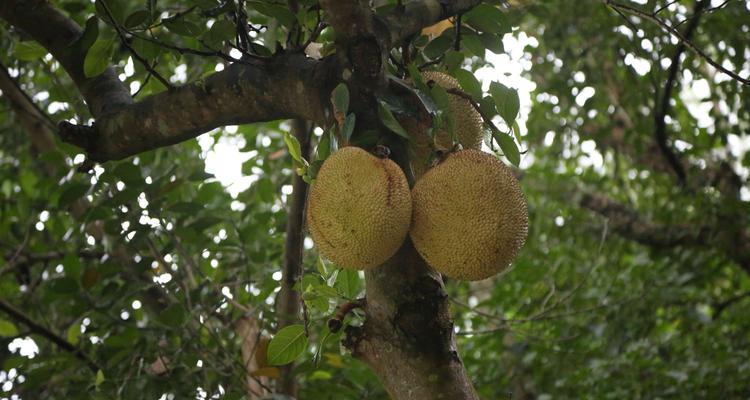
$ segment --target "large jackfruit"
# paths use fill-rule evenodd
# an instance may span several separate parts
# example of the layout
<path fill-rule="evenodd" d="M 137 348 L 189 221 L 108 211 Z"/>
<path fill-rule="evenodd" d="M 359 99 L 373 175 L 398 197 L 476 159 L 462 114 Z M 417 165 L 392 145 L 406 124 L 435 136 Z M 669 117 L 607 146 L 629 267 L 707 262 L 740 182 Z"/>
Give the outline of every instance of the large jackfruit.
<path fill-rule="evenodd" d="M 333 154 L 323 163 L 310 190 L 307 212 L 307 225 L 315 245 L 321 254 L 341 267 L 356 269 L 366 269 L 380 265 L 394 254 L 402 244 L 408 232 L 411 219 L 411 196 L 407 180 L 402 170 L 393 161 L 376 157 L 361 148 L 353 147 L 344 147 Z"/>
<path fill-rule="evenodd" d="M 477 150 L 464 150 L 449 155 L 441 163 L 427 171 L 412 189 L 413 207 L 412 225 L 410 235 L 415 247 L 429 265 L 449 277 L 465 280 L 481 280 L 499 273 L 507 268 L 525 242 L 528 226 L 527 208 L 520 186 L 511 169 L 494 156 Z"/>
<path fill-rule="evenodd" d="M 454 117 L 456 137 L 464 149 L 480 149 L 484 134 L 482 117 L 473 106 L 470 101 L 455 94 L 449 94 L 450 110 Z M 400 121 L 412 139 L 411 166 L 416 177 L 421 176 L 427 168 L 432 150 L 431 142 L 432 140 L 426 132 L 427 126 L 421 124 L 413 118 L 405 118 L 405 121 Z M 451 76 L 437 71 L 423 71 L 422 78 L 425 83 L 433 82 L 445 89 L 461 89 L 459 82 Z M 449 151 L 453 146 L 450 133 L 446 128 L 437 132 L 434 139 L 434 146 L 436 150 Z"/>

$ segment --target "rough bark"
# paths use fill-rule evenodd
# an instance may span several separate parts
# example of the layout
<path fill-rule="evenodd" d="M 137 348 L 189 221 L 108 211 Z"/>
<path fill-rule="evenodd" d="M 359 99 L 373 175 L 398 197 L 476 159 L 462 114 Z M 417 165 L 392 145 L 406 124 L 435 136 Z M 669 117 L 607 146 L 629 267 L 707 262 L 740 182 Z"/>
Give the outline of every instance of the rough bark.
<path fill-rule="evenodd" d="M 428 267 L 412 246 L 411 241 L 407 240 L 398 253 L 383 265 L 366 273 L 367 296 L 365 309 L 366 319 L 361 327 L 347 327 L 345 344 L 355 356 L 367 363 L 375 372 L 383 385 L 393 399 L 478 399 L 457 351 L 449 305 L 440 275 Z"/>
<path fill-rule="evenodd" d="M 295 175 L 293 179 L 293 191 L 288 200 L 288 209 L 286 229 L 284 264 L 282 272 L 281 288 L 276 303 L 276 312 L 279 329 L 299 322 L 301 298 L 299 292 L 293 288 L 302 277 L 303 268 L 304 230 L 303 232 L 305 206 L 308 190 L 308 186 L 301 176 Z M 303 120 L 296 119 L 292 121 L 292 133 L 300 143 L 302 156 L 307 159 L 310 153 L 311 124 Z M 297 382 L 294 372 L 294 365 L 290 364 L 281 367 L 281 374 L 277 384 L 277 392 L 295 397 L 297 393 Z"/>
<path fill-rule="evenodd" d="M 347 327 L 344 343 L 352 353 L 370 366 L 393 399 L 477 399 L 476 394 L 457 353 L 448 301 L 440 275 L 426 265 L 407 238 L 400 251 L 384 264 L 366 273 L 365 323 L 360 327 Z M 369 129 L 377 129 L 391 146 L 391 158 L 407 172 L 407 177 L 413 185 L 405 142 L 388 133 L 376 113 L 378 96 L 387 90 L 384 67 L 387 49 L 414 30 L 399 24 L 422 28 L 421 24 L 430 24 L 444 17 L 448 11 L 459 12 L 458 2 L 469 7 L 469 2 L 460 1 L 441 6 L 437 1 L 412 2 L 407 8 L 397 7 L 384 21 L 373 15 L 366 2 L 359 0 L 337 1 L 325 0 L 320 2 L 337 34 L 337 56 L 343 69 L 351 71 L 351 78 L 347 79 L 352 97 L 350 108 L 358 117 L 354 137 Z M 415 9 L 426 14 L 416 22 L 401 18 L 412 15 Z M 381 33 L 385 26 L 386 32 L 399 31 L 390 35 Z"/>
<path fill-rule="evenodd" d="M 178 143 L 190 139 L 219 126 L 257 122 L 296 117 L 317 121 L 325 121 L 324 107 L 327 103 L 327 94 L 322 85 L 331 80 L 325 78 L 331 71 L 324 67 L 327 63 L 308 59 L 302 54 L 287 54 L 272 58 L 258 65 L 244 64 L 234 64 L 202 81 L 151 96 L 143 100 L 121 108 L 118 112 L 105 115 L 97 119 L 93 128 L 88 130 L 74 129 L 65 129 L 60 132 L 64 140 L 84 148 L 91 159 L 101 161 L 120 159 L 152 149 Z"/>
<path fill-rule="evenodd" d="M 579 203 L 583 208 L 593 211 L 607 219 L 609 228 L 623 237 L 654 248 L 668 248 L 679 246 L 698 248 L 712 248 L 723 252 L 727 258 L 734 261 L 746 272 L 750 274 L 750 232 L 742 225 L 743 217 L 737 218 L 740 222 L 732 220 L 725 221 L 719 226 L 696 226 L 688 224 L 672 225 L 666 225 L 652 221 L 641 215 L 635 210 L 600 193 L 582 193 Z"/>

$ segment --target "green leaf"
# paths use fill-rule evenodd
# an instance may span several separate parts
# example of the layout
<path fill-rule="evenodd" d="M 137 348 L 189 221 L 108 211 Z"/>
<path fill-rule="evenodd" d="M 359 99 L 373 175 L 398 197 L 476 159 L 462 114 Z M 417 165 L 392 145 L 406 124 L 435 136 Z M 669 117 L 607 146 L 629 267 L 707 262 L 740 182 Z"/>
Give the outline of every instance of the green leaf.
<path fill-rule="evenodd" d="M 66 207 L 75 201 L 83 197 L 89 189 L 91 185 L 87 183 L 75 182 L 71 182 L 65 185 L 68 186 L 65 188 L 57 201 L 57 205 L 61 208 Z"/>
<path fill-rule="evenodd" d="M 211 48 L 220 48 L 224 42 L 232 40 L 236 34 L 236 28 L 235 24 L 228 20 L 217 20 L 211 27 L 204 36 L 205 41 Z"/>
<path fill-rule="evenodd" d="M 99 18 L 94 15 L 87 19 L 84 31 L 80 38 L 74 43 L 72 47 L 75 48 L 75 51 L 82 55 L 87 53 L 90 48 L 96 41 L 98 37 L 99 33 Z"/>
<path fill-rule="evenodd" d="M 257 192 L 261 200 L 266 203 L 273 203 L 276 198 L 276 188 L 271 180 L 267 178 L 261 178 L 257 183 Z"/>
<path fill-rule="evenodd" d="M 331 92 L 331 100 L 334 107 L 334 112 L 336 116 L 337 121 L 341 121 L 347 113 L 348 111 L 350 96 L 347 85 L 345 83 L 341 83 Z"/>
<path fill-rule="evenodd" d="M 140 56 L 147 60 L 151 61 L 158 57 L 161 51 L 161 47 L 158 45 L 149 41 L 139 38 L 134 38 L 132 43 L 132 47 L 136 52 Z"/>
<path fill-rule="evenodd" d="M 482 99 L 482 88 L 480 83 L 474 75 L 470 72 L 462 69 L 458 69 L 454 72 L 454 76 L 458 81 L 461 87 L 464 91 L 472 96 L 476 100 Z"/>
<path fill-rule="evenodd" d="M 78 280 L 72 277 L 66 276 L 49 281 L 49 291 L 56 294 L 65 295 L 69 295 L 73 294 L 78 293 L 80 288 Z"/>
<path fill-rule="evenodd" d="M 290 154 L 293 159 L 301 164 L 306 164 L 306 161 L 303 159 L 301 151 L 301 146 L 298 140 L 288 132 L 284 132 L 284 141 Z"/>
<path fill-rule="evenodd" d="M 430 95 L 437 105 L 439 109 L 445 112 L 450 112 L 451 110 L 450 104 L 451 104 L 449 95 L 444 87 L 439 86 L 441 85 L 434 84 L 430 90 Z"/>
<path fill-rule="evenodd" d="M 488 4 L 480 4 L 464 15 L 464 22 L 465 22 L 483 32 L 496 33 L 503 32 L 506 26 L 504 13 L 496 7 Z"/>
<path fill-rule="evenodd" d="M 102 370 L 98 370 L 96 374 L 95 382 L 95 386 L 98 387 L 105 381 L 105 377 L 103 372 Z"/>
<path fill-rule="evenodd" d="M 282 25 L 286 27 L 292 27 L 296 22 L 296 16 L 285 6 L 270 4 L 268 2 L 252 1 L 248 3 L 248 8 L 277 20 Z"/>
<path fill-rule="evenodd" d="M 502 39 L 502 34 L 497 34 L 483 33 L 478 36 L 485 48 L 496 54 L 500 54 L 505 52 L 505 51 Z"/>
<path fill-rule="evenodd" d="M 39 178 L 35 175 L 33 171 L 28 169 L 26 169 L 21 172 L 19 181 L 20 185 L 23 190 L 29 197 L 34 198 L 38 189 L 37 184 L 39 182 Z"/>
<path fill-rule="evenodd" d="M 305 334 L 304 326 L 299 324 L 288 326 L 280 330 L 268 344 L 267 355 L 269 365 L 284 365 L 292 362 L 300 356 L 304 352 L 307 347 L 308 339 Z"/>
<path fill-rule="evenodd" d="M 9 337 L 18 336 L 19 332 L 16 326 L 11 322 L 0 318 L 0 337 Z"/>
<path fill-rule="evenodd" d="M 520 153 L 516 144 L 512 136 L 495 130 L 494 136 L 498 143 L 504 155 L 514 166 L 518 167 L 520 162 Z"/>
<path fill-rule="evenodd" d="M 328 269 L 326 264 L 322 257 L 318 256 L 316 265 L 317 269 L 321 276 L 326 277 L 328 276 Z"/>
<path fill-rule="evenodd" d="M 423 79 L 420 71 L 415 63 L 410 63 L 407 68 L 409 73 L 409 77 L 411 78 L 414 83 L 414 86 L 421 91 L 428 92 L 429 90 Z"/>
<path fill-rule="evenodd" d="M 512 126 L 519 111 L 520 106 L 520 102 L 517 91 L 509 88 L 498 82 L 492 82 L 490 86 L 490 93 L 495 103 L 498 112 L 505 121 L 508 126 Z"/>
<path fill-rule="evenodd" d="M 35 41 L 23 41 L 17 43 L 14 50 L 14 57 L 20 60 L 25 61 L 35 61 L 47 54 L 47 50 Z"/>
<path fill-rule="evenodd" d="M 105 71 L 110 64 L 110 61 L 114 51 L 114 40 L 97 40 L 89 49 L 84 60 L 84 73 L 87 78 L 91 78 L 99 75 Z"/>
<path fill-rule="evenodd" d="M 324 160 L 330 155 L 332 142 L 331 141 L 332 134 L 331 133 L 331 129 L 327 129 L 322 135 L 318 144 L 316 151 L 316 161 Z"/>
<path fill-rule="evenodd" d="M 494 116 L 498 115 L 494 100 L 491 96 L 484 96 L 479 102 L 480 108 L 484 114 L 490 117 L 494 117 Z"/>
<path fill-rule="evenodd" d="M 159 321 L 163 324 L 169 327 L 173 328 L 177 328 L 184 324 L 187 320 L 187 314 L 185 310 L 181 304 L 172 304 L 162 311 L 159 315 Z"/>
<path fill-rule="evenodd" d="M 471 34 L 467 34 L 462 36 L 461 40 L 463 45 L 470 51 L 474 54 L 479 57 L 484 57 L 486 49 L 484 44 L 478 35 Z"/>
<path fill-rule="evenodd" d="M 358 271 L 350 269 L 341 269 L 338 273 L 337 278 L 335 283 L 335 287 L 342 296 L 349 299 L 355 299 L 361 290 L 361 280 Z"/>
<path fill-rule="evenodd" d="M 182 36 L 191 37 L 198 37 L 202 32 L 201 27 L 189 21 L 187 21 L 182 18 L 170 18 L 163 20 L 164 26 L 170 31 Z"/>
<path fill-rule="evenodd" d="M 80 322 L 76 321 L 75 323 L 71 324 L 71 325 L 68 329 L 66 335 L 67 339 L 71 344 L 76 345 L 78 344 L 81 333 L 81 327 Z"/>
<path fill-rule="evenodd" d="M 514 122 L 511 128 L 515 138 L 518 142 L 519 143 L 521 143 L 521 133 L 520 128 L 517 121 L 514 121 Z"/>
<path fill-rule="evenodd" d="M 354 130 L 356 121 L 356 117 L 354 113 L 350 113 L 352 114 L 347 115 L 342 128 L 342 136 L 345 142 L 349 141 Z"/>
<path fill-rule="evenodd" d="M 440 36 L 429 42 L 427 46 L 423 49 L 423 55 L 428 58 L 434 60 L 438 58 L 444 54 L 447 50 L 451 48 L 454 38 L 450 35 L 445 34 Z"/>
<path fill-rule="evenodd" d="M 384 101 L 379 101 L 378 109 L 378 113 L 381 120 L 386 127 L 390 130 L 402 137 L 409 139 L 409 136 L 405 129 L 401 126 L 395 118 L 390 109 L 388 105 Z"/>
<path fill-rule="evenodd" d="M 137 10 L 131 14 L 125 19 L 124 26 L 130 29 L 135 28 L 149 22 L 151 17 L 151 13 L 147 10 Z"/>
<path fill-rule="evenodd" d="M 113 171 L 113 175 L 128 185 L 141 185 L 145 184 L 143 177 L 142 178 L 141 168 L 135 165 L 128 161 L 126 161 L 119 164 L 115 167 Z"/>
<path fill-rule="evenodd" d="M 100 18 L 107 23 L 111 24 L 112 22 L 108 15 L 111 14 L 117 24 L 122 24 L 125 17 L 127 2 L 120 0 L 96 0 L 95 5 L 95 9 Z"/>

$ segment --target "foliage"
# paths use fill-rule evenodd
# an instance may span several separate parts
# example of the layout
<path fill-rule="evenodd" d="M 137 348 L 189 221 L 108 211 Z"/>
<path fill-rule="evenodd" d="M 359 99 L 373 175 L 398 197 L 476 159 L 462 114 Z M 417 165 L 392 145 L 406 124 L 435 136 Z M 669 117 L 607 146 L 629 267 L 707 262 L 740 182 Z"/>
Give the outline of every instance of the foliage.
<path fill-rule="evenodd" d="M 674 88 L 667 132 L 692 177 L 728 162 L 743 180 L 740 197 L 729 196 L 710 184 L 681 189 L 654 149 L 654 117 L 676 47 L 670 36 L 648 21 L 626 20 L 601 2 L 511 1 L 506 8 L 491 0 L 462 17 L 461 37 L 451 28 L 434 38 L 414 37 L 414 58 L 406 61 L 395 51 L 389 67 L 394 76 L 407 79 L 420 66 L 451 72 L 497 127 L 486 144 L 521 166 L 530 215 L 530 238 L 511 272 L 479 283 L 447 282 L 462 358 L 481 397 L 598 398 L 740 398 L 750 393 L 746 377 L 750 370 L 750 320 L 746 312 L 750 279 L 722 246 L 664 246 L 635 241 L 580 204 L 584 193 L 603 193 L 663 226 L 704 227 L 715 237 L 730 225 L 750 227 L 747 179 L 750 154 L 737 146 L 748 139 L 748 89 L 707 67 L 704 59 L 687 50 L 678 79 L 686 89 Z M 96 370 L 7 315 L 0 314 L 0 346 L 14 350 L 0 353 L 6 396 L 61 398 L 144 398 L 243 397 L 246 372 L 235 321 L 248 314 L 259 318 L 262 336 L 272 336 L 279 323 L 274 309 L 283 261 L 286 208 L 293 176 L 317 165 L 328 154 L 331 135 L 348 140 L 356 121 L 348 111 L 349 93 L 344 86 L 332 93 L 339 128 L 316 132 L 319 159 L 305 161 L 285 121 L 216 129 L 195 140 L 95 167 L 93 174 L 75 173 L 81 150 L 59 142 L 57 150 L 37 155 L 7 102 L 0 109 L 0 287 L 3 299 L 78 348 L 98 366 Z M 305 0 L 296 14 L 277 1 L 102 1 L 60 0 L 53 2 L 85 28 L 86 76 L 96 76 L 111 62 L 137 100 L 168 89 L 166 85 L 195 82 L 241 58 L 266 56 L 295 44 L 286 40 L 297 31 L 296 44 L 314 40 L 325 55 L 335 51 L 330 27 L 317 33 L 321 16 L 313 0 Z M 304 275 L 298 285 L 306 306 L 305 319 L 279 333 L 294 334 L 271 342 L 268 358 L 271 365 L 296 359 L 301 398 L 383 398 L 385 394 L 371 371 L 340 348 L 341 333 L 331 333 L 325 324 L 337 304 L 363 295 L 363 277 L 320 260 L 307 243 Z M 54 121 L 91 118 L 69 77 L 55 60 L 25 34 L 0 22 L 0 61 L 10 69 L 22 87 Z M 745 2 L 734 1 L 706 11 L 692 41 L 709 55 L 747 72 L 749 13 Z M 527 38 L 520 63 L 534 86 L 529 102 L 504 75 L 483 86 L 473 76 L 493 60 L 509 63 L 508 43 Z M 221 143 L 240 148 L 242 183 L 227 187 L 205 169 L 205 158 Z M 386 97 L 379 104 L 385 125 L 398 135 L 408 135 L 393 115 L 412 111 Z M 417 79 L 415 91 L 439 124 L 443 116 L 439 97 Z M 252 42 L 240 51 L 235 27 L 238 4 L 244 4 Z M 690 4 L 666 6 L 658 15 L 673 22 L 690 16 Z M 16 350 L 23 338 L 32 338 L 39 351 L 29 358 Z M 657 10 L 671 1 L 637 1 L 642 9 Z M 706 85 L 707 96 L 691 102 L 689 97 Z M 345 322 L 362 323 L 356 311 Z M 127 47 L 118 37 L 127 33 Z"/>

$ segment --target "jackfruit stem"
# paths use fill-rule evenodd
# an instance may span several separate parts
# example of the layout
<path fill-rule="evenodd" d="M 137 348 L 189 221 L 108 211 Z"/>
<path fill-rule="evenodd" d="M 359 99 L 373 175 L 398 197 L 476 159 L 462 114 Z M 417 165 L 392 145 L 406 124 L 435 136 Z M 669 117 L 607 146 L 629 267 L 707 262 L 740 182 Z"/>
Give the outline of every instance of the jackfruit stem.
<path fill-rule="evenodd" d="M 385 159 L 389 158 L 391 153 L 390 149 L 386 146 L 382 145 L 377 145 L 373 151 L 373 153 L 376 157 L 380 158 Z"/>

